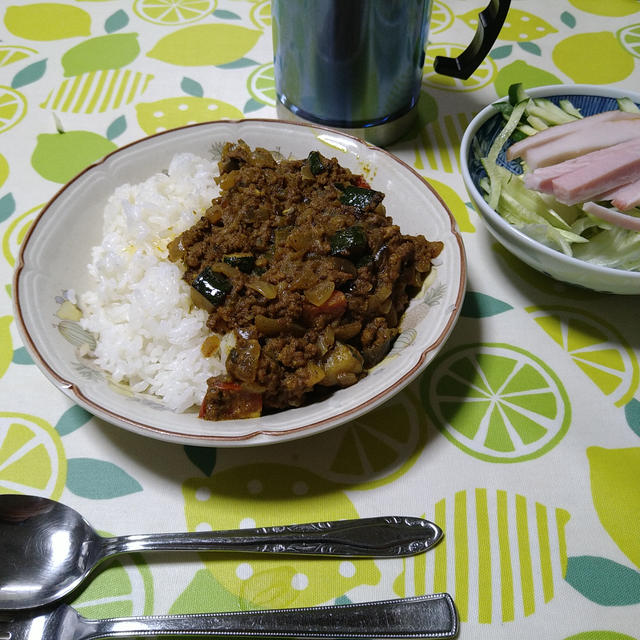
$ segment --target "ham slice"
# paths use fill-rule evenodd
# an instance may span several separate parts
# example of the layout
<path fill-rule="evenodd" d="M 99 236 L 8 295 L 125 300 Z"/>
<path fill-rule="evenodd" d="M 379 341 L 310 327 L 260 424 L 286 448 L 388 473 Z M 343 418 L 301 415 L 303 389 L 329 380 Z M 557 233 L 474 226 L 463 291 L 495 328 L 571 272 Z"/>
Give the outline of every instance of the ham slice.
<path fill-rule="evenodd" d="M 629 120 L 640 119 L 640 113 L 625 112 L 618 110 L 612 110 L 593 115 L 567 123 L 554 126 L 539 132 L 521 141 L 515 143 L 508 148 L 506 152 L 506 156 L 509 161 L 522 156 L 522 153 L 526 150 L 574 132 L 587 130 L 593 126 L 605 122 L 621 120 Z"/>
<path fill-rule="evenodd" d="M 624 212 L 640 205 L 640 177 L 637 180 L 611 190 L 594 198 L 594 200 L 601 201 L 610 201 L 619 210 Z"/>
<path fill-rule="evenodd" d="M 542 192 L 553 193 L 553 188 L 552 181 L 556 178 L 586 165 L 590 162 L 581 158 L 576 158 L 554 165 L 537 169 L 524 174 L 524 184 L 527 188 Z"/>
<path fill-rule="evenodd" d="M 610 121 L 601 123 L 597 126 L 582 129 L 546 143 L 540 144 L 524 151 L 521 155 L 530 170 L 534 170 L 538 168 L 553 165 L 569 159 L 581 156 L 603 148 L 625 142 L 634 138 L 640 138 L 640 118 Z"/>
<path fill-rule="evenodd" d="M 615 225 L 629 230 L 640 231 L 640 218 L 612 209 L 605 207 L 593 202 L 587 202 L 583 205 L 583 209 L 594 216 L 609 222 Z"/>
<path fill-rule="evenodd" d="M 591 200 L 601 194 L 636 180 L 640 174 L 640 139 L 633 140 L 582 156 L 582 160 L 589 159 L 588 163 L 561 175 L 551 180 L 553 194 L 557 200 L 564 204 L 571 205 Z M 594 161 L 595 154 L 599 154 Z"/>
<path fill-rule="evenodd" d="M 607 147 L 579 157 L 573 158 L 557 164 L 536 169 L 525 173 L 524 178 L 524 184 L 528 188 L 547 193 L 554 194 L 553 181 L 561 176 L 583 168 L 587 167 L 591 164 L 606 163 L 611 154 L 611 147 Z M 615 147 L 616 152 L 620 152 L 629 149 L 633 150 L 640 146 L 640 139 L 637 140 L 633 139 L 619 144 Z M 604 190 L 598 193 L 605 193 Z M 611 188 L 616 188 L 620 185 L 616 186 Z"/>

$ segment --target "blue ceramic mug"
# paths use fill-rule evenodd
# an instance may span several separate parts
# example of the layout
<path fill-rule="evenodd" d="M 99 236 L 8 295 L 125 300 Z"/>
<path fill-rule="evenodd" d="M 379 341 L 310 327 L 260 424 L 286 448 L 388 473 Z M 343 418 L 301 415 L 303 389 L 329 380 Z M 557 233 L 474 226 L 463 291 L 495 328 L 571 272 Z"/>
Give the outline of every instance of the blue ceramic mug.
<path fill-rule="evenodd" d="M 352 132 L 378 145 L 389 144 L 405 132 L 413 120 L 420 91 L 432 0 L 272 0 L 275 78 L 279 117 L 287 119 L 299 119 Z M 510 0 L 492 0 L 479 16 L 476 34 L 467 49 L 457 58 L 437 57 L 434 66 L 436 73 L 467 79 L 484 59 L 496 40 L 510 5 Z"/>

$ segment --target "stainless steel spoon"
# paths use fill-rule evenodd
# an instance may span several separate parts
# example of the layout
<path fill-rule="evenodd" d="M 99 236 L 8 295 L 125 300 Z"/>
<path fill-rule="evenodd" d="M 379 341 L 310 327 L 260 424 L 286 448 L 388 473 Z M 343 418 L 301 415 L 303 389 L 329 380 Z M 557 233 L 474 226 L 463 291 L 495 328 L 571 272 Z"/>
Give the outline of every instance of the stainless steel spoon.
<path fill-rule="evenodd" d="M 0 495 L 0 610 L 15 610 L 44 606 L 66 595 L 76 588 L 98 564 L 108 557 L 116 554 L 161 550 L 183 550 L 232 551 L 360 557 L 394 557 L 412 555 L 425 551 L 440 540 L 442 532 L 438 526 L 422 518 L 394 516 L 211 532 L 189 533 L 171 533 L 106 537 L 99 535 L 79 513 L 59 502 L 34 496 Z"/>
<path fill-rule="evenodd" d="M 62 604 L 50 609 L 33 612 L 0 612 L 0 640 L 89 640 L 95 638 L 169 635 L 173 636 L 200 635 L 219 637 L 249 637 L 377 639 L 388 638 L 454 638 L 458 630 L 457 614 L 451 597 L 445 593 L 418 597 L 354 604 L 285 609 L 199 614 L 119 618 L 92 620 L 82 617 L 70 606 Z"/>

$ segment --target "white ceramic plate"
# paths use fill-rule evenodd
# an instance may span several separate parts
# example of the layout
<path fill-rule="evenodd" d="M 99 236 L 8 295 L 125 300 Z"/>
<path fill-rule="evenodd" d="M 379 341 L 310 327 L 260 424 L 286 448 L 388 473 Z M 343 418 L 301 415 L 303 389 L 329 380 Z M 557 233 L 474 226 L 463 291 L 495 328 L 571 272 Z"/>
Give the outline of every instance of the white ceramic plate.
<path fill-rule="evenodd" d="M 421 176 L 391 154 L 352 137 L 323 128 L 272 120 L 241 120 L 197 124 L 152 136 L 118 149 L 79 175 L 63 188 L 37 217 L 22 245 L 14 278 L 15 316 L 24 344 L 45 375 L 66 395 L 98 417 L 136 433 L 178 443 L 204 446 L 244 446 L 280 442 L 317 433 L 352 419 L 382 403 L 416 377 L 434 357 L 453 328 L 459 314 L 466 283 L 466 262 L 463 244 L 451 214 L 438 195 Z M 215 422 L 200 420 L 195 412 L 175 414 L 153 397 L 128 394 L 111 384 L 107 376 L 89 367 L 70 342 L 60 333 L 58 311 L 61 292 L 72 289 L 79 294 L 92 286 L 85 266 L 90 262 L 90 248 L 101 242 L 103 211 L 106 200 L 119 184 L 140 182 L 166 168 L 173 154 L 188 151 L 208 158 L 213 145 L 239 140 L 297 158 L 305 158 L 312 149 L 337 158 L 342 165 L 366 176 L 373 188 L 384 192 L 386 209 L 405 234 L 424 234 L 429 240 L 442 240 L 445 246 L 427 286 L 413 302 L 404 317 L 402 332 L 388 356 L 355 386 L 338 391 L 323 401 L 258 418 Z"/>

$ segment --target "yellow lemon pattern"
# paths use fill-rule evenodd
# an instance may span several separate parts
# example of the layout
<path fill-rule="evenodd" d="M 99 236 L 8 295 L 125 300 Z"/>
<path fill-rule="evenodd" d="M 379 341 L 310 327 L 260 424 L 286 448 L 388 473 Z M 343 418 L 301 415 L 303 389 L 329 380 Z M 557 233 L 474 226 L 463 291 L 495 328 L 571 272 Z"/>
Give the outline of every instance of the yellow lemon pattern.
<path fill-rule="evenodd" d="M 513 622 L 534 614 L 552 600 L 566 571 L 567 555 L 565 528 L 570 519 L 569 513 L 561 508 L 551 508 L 526 496 L 506 491 L 478 488 L 460 491 L 437 502 L 425 516 L 437 521 L 446 533 L 443 539 L 430 553 L 402 560 L 402 572 L 394 580 L 394 592 L 401 597 L 449 591 L 454 598 L 461 620 L 483 624 Z"/>
<path fill-rule="evenodd" d="M 14 5 L 7 7 L 4 17 L 5 27 L 14 35 L 28 40 L 41 41 L 49 41 L 90 35 L 91 23 L 91 16 L 84 9 L 67 4 L 48 2 L 28 4 L 23 6 Z"/>
<path fill-rule="evenodd" d="M 555 306 L 527 307 L 534 321 L 569 355 L 572 360 L 595 385 L 618 406 L 623 406 L 631 400 L 638 388 L 640 376 L 637 358 L 627 341 L 605 320 L 569 307 Z"/>
<path fill-rule="evenodd" d="M 255 464 L 231 468 L 207 478 L 188 479 L 183 486 L 186 520 L 189 530 L 198 531 L 267 526 L 285 523 L 300 523 L 359 517 L 354 506 L 337 485 L 326 481 L 304 469 L 276 464 Z M 217 559 L 202 555 L 206 567 L 226 590 L 237 596 L 243 608 L 276 608 L 286 606 L 307 606 L 322 603 L 363 584 L 375 585 L 380 579 L 380 573 L 372 559 L 356 561 L 288 556 L 271 559 L 266 557 L 233 555 Z"/>
<path fill-rule="evenodd" d="M 195 123 L 224 119 L 238 119 L 243 117 L 242 112 L 230 104 L 211 98 L 202 98 L 190 96 L 168 98 L 150 103 L 139 103 L 136 107 L 136 112 L 139 125 L 148 135 Z"/>
<path fill-rule="evenodd" d="M 547 22 L 534 14 L 512 7 L 509 10 L 506 20 L 499 34 L 499 39 L 503 40 L 519 42 L 528 41 L 541 38 L 551 33 L 557 32 L 557 30 Z M 473 10 L 459 17 L 475 30 L 478 23 L 478 10 Z"/>
<path fill-rule="evenodd" d="M 634 527 L 629 527 L 630 522 L 636 523 L 640 521 L 640 493 L 638 489 L 638 472 L 640 468 L 640 447 L 621 449 L 607 449 L 600 447 L 590 447 L 587 451 L 591 477 L 591 489 L 594 506 L 604 527 L 623 553 L 633 562 L 636 567 L 640 569 L 640 540 Z"/>
<path fill-rule="evenodd" d="M 152 58 L 176 65 L 187 66 L 213 66 L 226 64 L 234 61 L 248 53 L 255 45 L 262 31 L 255 30 L 231 24 L 202 24 L 188 27 L 174 31 L 159 40 L 147 55 Z M 211 46 L 212 41 L 216 43 L 215 47 Z"/>
<path fill-rule="evenodd" d="M 637 3 L 627 0 L 607 0 L 605 3 L 600 0 L 569 0 L 570 4 L 583 11 L 595 14 L 600 16 L 617 17 L 626 16 L 638 12 Z"/>
<path fill-rule="evenodd" d="M 633 56 L 620 44 L 615 34 L 608 31 L 601 31 L 592 33 L 578 33 L 559 42 L 554 48 L 552 54 L 553 60 L 557 67 L 568 76 L 574 83 L 607 84 L 622 81 L 632 73 L 635 65 Z"/>
<path fill-rule="evenodd" d="M 495 462 L 519 462 L 541 456 L 556 445 L 564 436 L 570 425 L 570 405 L 566 391 L 555 373 L 540 359 L 527 351 L 510 345 L 490 343 L 482 343 L 461 346 L 443 355 L 431 366 L 423 380 L 423 404 L 439 430 L 453 443 L 467 453 L 483 460 Z"/>
<path fill-rule="evenodd" d="M 26 493 L 55 499 L 59 499 L 65 486 L 67 465 L 64 450 L 59 435 L 47 422 L 35 416 L 25 414 L 0 412 L 0 493 Z"/>

